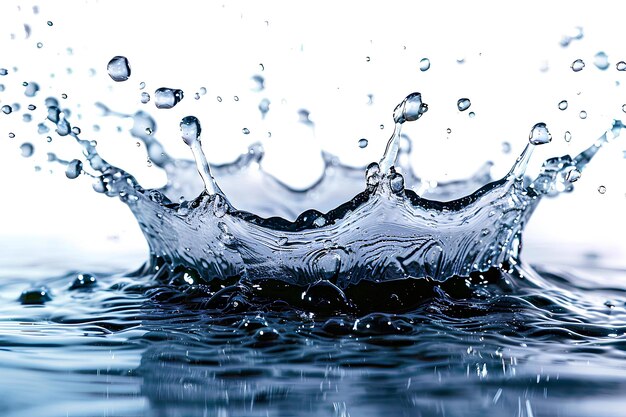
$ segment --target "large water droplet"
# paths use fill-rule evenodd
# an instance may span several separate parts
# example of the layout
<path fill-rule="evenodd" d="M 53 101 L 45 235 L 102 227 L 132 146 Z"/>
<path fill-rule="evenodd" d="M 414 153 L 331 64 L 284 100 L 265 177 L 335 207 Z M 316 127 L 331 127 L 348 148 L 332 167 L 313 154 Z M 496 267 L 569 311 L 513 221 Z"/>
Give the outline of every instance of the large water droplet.
<path fill-rule="evenodd" d="M 407 121 L 414 121 L 420 118 L 428 109 L 427 104 L 422 102 L 420 93 L 414 92 L 406 97 L 395 109 L 393 115 L 395 123 L 399 123 L 401 124 Z"/>
<path fill-rule="evenodd" d="M 199 121 L 196 117 L 192 116 L 188 116 L 183 118 L 180 124 L 180 128 L 182 133 L 182 138 L 185 143 L 190 146 L 198 140 L 200 136 L 201 132 L 201 127 Z"/>
<path fill-rule="evenodd" d="M 81 161 L 76 159 L 74 159 L 68 163 L 65 172 L 66 177 L 70 179 L 74 179 L 76 178 L 81 174 L 83 165 Z"/>
<path fill-rule="evenodd" d="M 79 274 L 75 279 L 69 288 L 69 290 L 77 290 L 82 291 L 91 289 L 97 285 L 97 281 L 96 277 L 87 273 Z"/>
<path fill-rule="evenodd" d="M 534 125 L 530 133 L 529 140 L 531 144 L 535 145 L 539 145 L 546 144 L 550 142 L 552 138 L 545 123 L 540 122 Z"/>
<path fill-rule="evenodd" d="M 172 108 L 182 100 L 184 96 L 183 91 L 178 89 L 172 89 L 163 87 L 156 90 L 155 93 L 155 104 L 157 108 L 162 109 L 168 109 Z"/>
<path fill-rule="evenodd" d="M 404 189 L 404 179 L 402 175 L 398 173 L 395 173 L 390 176 L 389 180 L 389 184 L 392 192 L 397 194 L 403 191 Z"/>
<path fill-rule="evenodd" d="M 599 51 L 594 57 L 594 64 L 597 68 L 601 70 L 605 70 L 609 68 L 608 56 L 603 51 Z"/>
<path fill-rule="evenodd" d="M 422 58 L 420 61 L 420 71 L 424 72 L 430 69 L 431 64 L 429 59 L 427 58 Z"/>
<path fill-rule="evenodd" d="M 25 143 L 24 143 L 20 146 L 21 154 L 22 156 L 27 158 L 28 157 L 32 156 L 34 149 L 33 145 L 27 142 Z"/>
<path fill-rule="evenodd" d="M 561 110 L 566 110 L 568 107 L 568 102 L 565 100 L 563 100 L 559 102 L 558 107 Z"/>
<path fill-rule="evenodd" d="M 114 56 L 109 62 L 107 66 L 107 71 L 109 75 L 114 81 L 119 82 L 126 81 L 130 77 L 131 71 L 129 63 L 126 57 L 122 56 Z"/>
<path fill-rule="evenodd" d="M 585 65 L 582 59 L 577 59 L 571 64 L 571 68 L 574 72 L 578 72 L 582 70 L 585 66 Z"/>
<path fill-rule="evenodd" d="M 467 98 L 462 98 L 457 101 L 457 107 L 459 111 L 464 111 L 468 109 L 471 105 L 471 101 Z"/>
<path fill-rule="evenodd" d="M 44 287 L 39 288 L 35 288 L 23 291 L 20 296 L 19 300 L 22 305 L 41 305 L 47 302 L 52 300 L 48 289 Z"/>

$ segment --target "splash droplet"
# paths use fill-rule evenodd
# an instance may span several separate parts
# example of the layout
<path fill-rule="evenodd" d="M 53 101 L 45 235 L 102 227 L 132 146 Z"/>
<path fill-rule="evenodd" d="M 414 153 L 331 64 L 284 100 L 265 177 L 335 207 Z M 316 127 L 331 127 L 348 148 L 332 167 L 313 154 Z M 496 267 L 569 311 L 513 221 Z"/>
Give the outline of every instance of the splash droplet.
<path fill-rule="evenodd" d="M 389 184 L 392 192 L 397 194 L 403 191 L 404 189 L 404 179 L 402 175 L 398 173 L 395 173 L 390 176 L 389 180 Z"/>
<path fill-rule="evenodd" d="M 42 42 L 38 42 L 36 45 L 38 49 L 41 49 L 43 47 L 43 43 Z"/>
<path fill-rule="evenodd" d="M 582 70 L 585 66 L 585 65 L 582 59 L 577 59 L 571 64 L 571 68 L 574 72 L 578 72 Z"/>
<path fill-rule="evenodd" d="M 242 130 L 243 134 L 248 135 L 250 132 L 251 131 L 247 128 L 243 128 Z"/>
<path fill-rule="evenodd" d="M 359 148 L 363 149 L 364 147 L 365 149 L 368 145 L 368 140 L 364 138 L 360 139 L 359 138 L 358 144 Z"/>
<path fill-rule="evenodd" d="M 36 109 L 36 106 L 32 104 L 29 104 L 27 108 L 28 108 L 29 111 L 32 111 Z"/>
<path fill-rule="evenodd" d="M 552 138 L 545 123 L 540 122 L 534 125 L 530 133 L 529 142 L 534 145 L 539 145 L 546 144 L 550 142 Z"/>
<path fill-rule="evenodd" d="M 197 141 L 199 140 L 201 132 L 201 126 L 198 119 L 193 116 L 187 116 L 182 119 L 180 125 L 181 132 L 182 134 L 182 138 L 186 145 L 191 146 Z"/>
<path fill-rule="evenodd" d="M 83 165 L 81 161 L 76 159 L 74 159 L 68 163 L 65 172 L 66 177 L 70 179 L 74 179 L 76 178 L 81 174 Z"/>
<path fill-rule="evenodd" d="M 608 57 L 605 52 L 601 51 L 594 56 L 594 64 L 598 69 L 602 70 L 606 70 L 609 66 Z"/>
<path fill-rule="evenodd" d="M 576 182 L 581 176 L 581 172 L 577 169 L 575 167 L 571 167 L 571 169 L 567 171 L 566 177 L 565 178 L 567 182 L 572 183 Z"/>
<path fill-rule="evenodd" d="M 570 142 L 572 137 L 571 133 L 568 131 L 566 131 L 564 135 L 564 139 L 566 142 Z"/>
<path fill-rule="evenodd" d="M 15 138 L 15 134 L 11 132 L 8 134 L 9 138 Z"/>
<path fill-rule="evenodd" d="M 566 110 L 568 107 L 568 102 L 565 100 L 563 100 L 559 102 L 558 107 L 561 110 Z"/>
<path fill-rule="evenodd" d="M 621 61 L 616 64 L 616 69 L 619 71 L 626 71 L 626 62 L 622 61 Z"/>
<path fill-rule="evenodd" d="M 464 111 L 468 109 L 471 105 L 471 101 L 467 98 L 462 98 L 457 101 L 457 107 L 459 111 Z"/>
<path fill-rule="evenodd" d="M 52 25 L 53 27 L 53 22 L 51 21 L 47 21 L 47 25 L 51 27 Z"/>
<path fill-rule="evenodd" d="M 145 104 L 149 102 L 150 101 L 150 97 L 149 93 L 145 92 L 142 92 L 141 95 L 141 103 Z"/>
<path fill-rule="evenodd" d="M 600 185 L 597 190 L 601 194 L 605 194 L 606 192 L 606 187 L 602 185 Z"/>
<path fill-rule="evenodd" d="M 171 109 L 183 99 L 184 95 L 182 90 L 178 89 L 174 89 L 162 87 L 155 91 L 155 106 L 160 109 Z"/>
<path fill-rule="evenodd" d="M 34 97 L 39 90 L 40 88 L 38 84 L 34 82 L 29 82 L 31 83 L 26 83 L 25 88 L 25 93 L 24 91 L 25 96 L 30 97 Z"/>
<path fill-rule="evenodd" d="M 402 124 L 407 121 L 414 121 L 419 119 L 428 109 L 427 104 L 423 103 L 421 99 L 421 93 L 416 92 L 407 96 L 394 110 L 394 122 Z M 381 123 L 381 129 L 385 127 Z"/>
<path fill-rule="evenodd" d="M 34 149 L 33 145 L 27 142 L 25 143 L 24 143 L 20 146 L 21 154 L 23 157 L 27 158 L 33 155 Z"/>
<path fill-rule="evenodd" d="M 0 68 L 0 76 L 6 76 L 8 74 L 8 70 L 5 68 Z"/>
<path fill-rule="evenodd" d="M 424 72 L 430 69 L 431 64 L 429 59 L 427 58 L 422 58 L 420 61 L 420 71 Z"/>
<path fill-rule="evenodd" d="M 8 114 L 12 113 L 13 110 L 11 106 L 7 105 L 3 105 L 1 109 L 4 114 Z"/>
<path fill-rule="evenodd" d="M 583 110 L 579 113 L 580 120 L 581 119 L 586 119 L 587 117 L 587 112 Z"/>
<path fill-rule="evenodd" d="M 131 71 L 129 63 L 126 57 L 122 56 L 114 56 L 109 62 L 107 66 L 107 71 L 109 75 L 114 81 L 118 82 L 127 81 L 131 74 Z"/>

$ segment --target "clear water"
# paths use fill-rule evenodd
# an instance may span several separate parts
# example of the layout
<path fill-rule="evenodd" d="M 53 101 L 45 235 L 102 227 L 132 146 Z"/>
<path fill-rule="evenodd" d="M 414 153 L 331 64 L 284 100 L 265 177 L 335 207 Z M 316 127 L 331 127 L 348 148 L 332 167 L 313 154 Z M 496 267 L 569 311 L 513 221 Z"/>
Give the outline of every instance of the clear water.
<path fill-rule="evenodd" d="M 180 140 L 189 147 L 189 158 L 172 157 L 157 135 L 158 117 L 141 110 L 127 114 L 97 102 L 103 125 L 132 121 L 128 134 L 147 150 L 147 164 L 165 173 L 168 182 L 161 188 L 144 188 L 132 173 L 104 160 L 98 144 L 77 126 L 81 111 L 63 103 L 67 96 L 42 95 L 38 84 L 28 83 L 22 103 L 11 104 L 6 114 L 37 110 L 42 122 L 28 122 L 31 140 L 18 145 L 22 155 L 29 158 L 46 148 L 48 166 L 61 166 L 68 180 L 89 178 L 95 191 L 118 200 L 130 209 L 148 243 L 150 254 L 141 268 L 133 271 L 134 261 L 107 257 L 77 261 L 50 244 L 41 243 L 43 257 L 25 256 L 7 242 L 0 259 L 0 411 L 7 416 L 236 416 L 519 415 L 624 415 L 626 399 L 626 271 L 595 265 L 564 267 L 525 264 L 522 246 L 525 226 L 542 200 L 571 192 L 603 146 L 618 139 L 623 123 L 615 119 L 580 153 L 545 159 L 538 174 L 526 173 L 536 148 L 545 148 L 554 138 L 545 122 L 531 125 L 525 148 L 504 176 L 493 179 L 489 161 L 467 180 L 433 183 L 418 177 L 409 161 L 416 145 L 402 131 L 408 123 L 421 123 L 429 116 L 428 97 L 412 92 L 389 114 L 394 126 L 383 154 L 368 166 L 352 167 L 330 153 L 323 153 L 324 170 L 316 183 L 298 190 L 263 169 L 266 152 L 257 142 L 231 163 L 209 164 L 202 141 L 212 130 L 193 114 L 180 118 Z M 155 111 L 171 111 L 184 98 L 183 90 L 161 87 L 154 91 Z M 123 85 L 134 81 L 127 58 L 117 55 L 108 62 L 107 76 Z M 257 105 L 261 120 L 273 110 L 265 97 Z M 308 111 L 300 110 L 298 123 L 313 127 Z M 460 113 L 474 105 L 466 97 L 455 102 Z M 418 70 L 431 73 L 430 60 L 423 58 Z M 253 76 L 256 92 L 264 89 L 264 78 Z M 78 147 L 69 152 L 56 143 L 73 141 Z M 578 58 L 570 69 L 581 72 L 585 64 Z M 140 102 L 147 104 L 151 96 L 143 91 Z M 581 32 L 561 45 L 582 39 Z"/>

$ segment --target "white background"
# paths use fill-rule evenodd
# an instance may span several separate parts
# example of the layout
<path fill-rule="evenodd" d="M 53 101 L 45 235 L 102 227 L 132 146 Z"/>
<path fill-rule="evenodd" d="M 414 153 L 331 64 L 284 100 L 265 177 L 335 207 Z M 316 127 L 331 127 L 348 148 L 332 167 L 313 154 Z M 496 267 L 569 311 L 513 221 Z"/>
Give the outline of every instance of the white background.
<path fill-rule="evenodd" d="M 119 111 L 131 113 L 141 108 L 152 113 L 159 125 L 157 137 L 177 156 L 191 156 L 179 138 L 178 121 L 189 113 L 198 116 L 204 125 L 204 146 L 211 163 L 232 160 L 253 141 L 262 140 L 267 152 L 265 168 L 296 187 L 312 182 L 320 173 L 319 149 L 331 151 L 353 165 L 380 159 L 392 127 L 391 113 L 395 105 L 410 92 L 419 90 L 430 107 L 427 115 L 404 130 L 414 139 L 416 172 L 426 179 L 443 180 L 469 176 L 487 159 L 495 160 L 497 175 L 506 172 L 527 141 L 529 129 L 537 122 L 546 122 L 554 141 L 536 152 L 535 161 L 584 149 L 609 126 L 612 119 L 626 116 L 620 108 L 626 101 L 626 72 L 617 72 L 615 64 L 626 59 L 625 5 L 620 2 L 527 1 L 523 2 L 337 2 L 71 1 L 41 2 L 35 15 L 32 1 L 1 1 L 0 6 L 0 67 L 9 69 L 9 75 L 0 78 L 6 89 L 0 96 L 0 105 L 22 102 L 22 111 L 0 116 L 0 242 L 5 252 L 36 253 L 43 247 L 96 255 L 102 251 L 133 252 L 145 257 L 145 244 L 129 211 L 118 201 L 93 193 L 87 177 L 69 182 L 61 170 L 43 163 L 48 150 L 72 159 L 78 152 L 55 135 L 51 144 L 35 134 L 36 124 L 45 118 L 40 104 L 30 125 L 20 119 L 28 101 L 23 95 L 22 81 L 37 81 L 43 88 L 33 103 L 50 96 L 69 95 L 62 105 L 74 110 L 73 123 L 81 127 L 86 136 L 97 140 L 104 157 L 131 170 L 143 185 L 160 185 L 164 176 L 146 164 L 145 149 L 115 127 L 128 128 L 128 121 L 112 119 L 107 124 L 97 119 L 93 103 L 99 100 Z M 574 193 L 542 203 L 525 236 L 530 259 L 580 263 L 579 252 L 599 252 L 615 265 L 626 266 L 626 166 L 626 137 L 605 148 L 585 171 Z M 139 83 L 144 81 L 151 96 L 158 86 L 184 89 L 185 99 L 172 110 L 157 110 L 152 102 L 141 105 Z M 106 73 L 106 63 L 115 55 L 128 56 L 133 71 L 129 81 L 115 84 Z M 256 106 L 263 96 L 273 101 L 267 121 L 261 124 Z M 315 125 L 315 135 L 298 123 L 298 109 L 307 109 Z M 610 68 L 602 72 L 593 65 L 594 55 L 601 50 L 609 56 Z M 32 159 L 20 158 L 19 144 L 32 140 L 36 150 Z M 267 89 L 261 93 L 251 92 L 251 75 L 263 75 Z M 565 48 L 558 45 L 564 35 L 575 35 L 580 25 L 585 35 Z M 460 113 L 455 106 L 460 97 L 471 98 L 472 107 Z M 587 66 L 576 74 L 569 67 L 579 57 Z M 432 62 L 429 71 L 419 71 L 419 61 L 426 56 Z M 357 140 L 368 137 L 369 147 L 359 150 Z M 512 153 L 502 154 L 502 141 L 511 143 Z M 566 98 L 569 109 L 560 112 L 556 105 Z M 193 96 L 203 86 L 208 92 L 197 101 Z M 573 134 L 570 144 L 562 139 L 566 129 Z M 587 110 L 587 120 L 578 118 L 580 110 Z M 596 190 L 601 184 L 607 187 L 604 196 Z M 100 132 L 92 132 L 94 122 L 101 124 Z M 33 172 L 36 164 L 43 166 L 42 172 Z M 368 94 L 373 94 L 373 104 L 368 105 Z M 32 29 L 26 37 L 24 23 Z"/>

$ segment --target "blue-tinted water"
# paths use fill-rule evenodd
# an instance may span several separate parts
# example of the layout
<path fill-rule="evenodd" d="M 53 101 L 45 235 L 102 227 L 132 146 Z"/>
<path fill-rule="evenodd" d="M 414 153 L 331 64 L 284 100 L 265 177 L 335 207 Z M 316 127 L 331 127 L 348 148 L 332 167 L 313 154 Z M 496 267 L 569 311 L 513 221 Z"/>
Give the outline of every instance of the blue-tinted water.
<path fill-rule="evenodd" d="M 149 250 L 98 248 L 95 223 L 119 221 L 111 213 L 89 206 L 86 199 L 67 211 L 94 213 L 84 227 L 78 247 L 62 237 L 32 238 L 26 225 L 0 237 L 0 410 L 1 416 L 559 416 L 626 415 L 626 270 L 607 261 L 608 254 L 582 254 L 570 245 L 545 250 L 537 264 L 528 264 L 522 243 L 527 222 L 548 197 L 563 198 L 582 182 L 599 153 L 615 153 L 620 129 L 621 104 L 603 118 L 604 125 L 590 136 L 574 135 L 577 146 L 564 155 L 550 150 L 558 136 L 539 120 L 532 120 L 529 137 L 513 137 L 520 157 L 512 158 L 505 174 L 494 176 L 486 149 L 476 143 L 483 167 L 465 180 L 436 182 L 419 177 L 410 161 L 421 144 L 403 132 L 426 121 L 438 107 L 425 104 L 439 98 L 403 90 L 398 107 L 380 110 L 380 136 L 349 140 L 361 151 L 387 139 L 386 148 L 368 165 L 346 165 L 342 157 L 318 149 L 322 173 L 300 189 L 268 171 L 264 162 L 272 156 L 271 130 L 258 142 L 257 130 L 282 128 L 286 118 L 263 126 L 285 99 L 265 93 L 265 66 L 260 63 L 250 94 L 238 93 L 227 99 L 241 106 L 236 133 L 251 138 L 241 154 L 222 164 L 214 164 L 206 142 L 228 140 L 215 134 L 214 119 L 197 117 L 208 89 L 184 90 L 166 82 L 148 87 L 138 80 L 149 73 L 132 59 L 116 53 L 97 63 L 90 76 L 113 83 L 109 91 L 121 91 L 133 82 L 136 99 L 123 111 L 99 95 L 74 103 L 54 74 L 48 79 L 35 72 L 37 83 L 24 81 L 18 67 L 1 70 L 2 139 L 42 175 L 50 169 L 79 189 L 92 189 L 132 212 Z M 166 177 L 164 186 L 146 186 L 134 176 L 141 167 L 106 162 L 123 151 L 107 151 L 106 144 L 121 138 L 142 150 L 142 164 Z M 443 101 L 461 116 L 474 119 L 482 101 L 460 91 Z M 570 90 L 554 100 L 554 111 L 585 115 Z M 303 108 L 291 115 L 306 135 L 315 131 L 318 120 Z M 162 112 L 176 112 L 193 99 L 200 104 L 177 113 L 175 138 L 156 130 L 171 125 Z M 577 230 L 598 217 L 575 205 L 567 209 L 581 214 L 569 227 Z M 568 76 L 596 70 L 576 56 L 565 66 Z M 440 61 L 419 57 L 414 71 L 432 75 Z M 615 55 L 604 53 L 594 61 L 598 71 L 609 71 Z M 582 29 L 560 41 L 565 49 L 584 41 Z M 9 196 L 1 213 L 4 222 L 20 208 Z M 26 42 L 45 33 L 27 18 Z M 59 48 L 45 39 L 30 46 L 36 51 Z M 183 158 L 169 153 L 175 142 L 187 144 Z M 86 108 L 98 108 L 97 125 L 89 126 Z M 617 192 L 603 183 L 597 186 L 597 197 Z M 531 161 L 544 164 L 537 174 L 526 171 Z M 43 19 L 45 31 L 63 26 Z M 291 140 L 306 149 L 306 138 Z M 46 202 L 42 199 L 40 216 L 46 216 Z M 378 57 L 373 54 L 364 61 L 373 65 Z M 469 65 L 460 57 L 453 65 Z M 512 153 L 509 141 L 503 152 Z"/>

